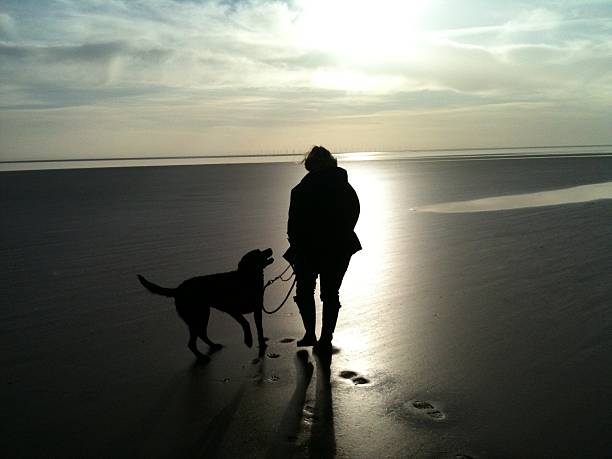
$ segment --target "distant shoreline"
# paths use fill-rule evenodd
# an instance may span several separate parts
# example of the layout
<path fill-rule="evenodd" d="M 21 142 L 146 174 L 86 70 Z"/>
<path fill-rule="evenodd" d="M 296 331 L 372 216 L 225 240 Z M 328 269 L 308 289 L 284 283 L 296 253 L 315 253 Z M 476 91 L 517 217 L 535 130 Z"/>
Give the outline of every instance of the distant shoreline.
<path fill-rule="evenodd" d="M 536 159 L 612 157 L 612 144 L 598 144 L 596 145 L 565 145 L 551 146 L 472 148 L 404 150 L 359 152 L 341 152 L 336 154 L 340 161 L 396 160 L 425 162 L 485 160 Z M 267 154 L 168 156 L 123 157 L 60 159 L 17 160 L 0 161 L 0 172 L 35 170 L 44 170 L 98 168 L 203 165 L 238 164 L 287 163 L 300 161 L 304 155 L 292 153 L 282 154 Z"/>

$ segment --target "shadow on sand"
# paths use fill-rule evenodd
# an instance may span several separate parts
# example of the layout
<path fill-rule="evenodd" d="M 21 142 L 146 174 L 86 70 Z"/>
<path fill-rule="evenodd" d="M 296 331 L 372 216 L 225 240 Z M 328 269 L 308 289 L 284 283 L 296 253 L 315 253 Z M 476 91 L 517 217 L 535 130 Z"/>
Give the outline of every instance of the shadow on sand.
<path fill-rule="evenodd" d="M 225 399 L 224 406 L 215 408 L 216 414 L 210 416 L 218 386 L 211 376 L 208 366 L 196 363 L 174 375 L 166 384 L 159 399 L 147 415 L 142 425 L 141 435 L 134 436 L 143 440 L 139 445 L 125 438 L 124 445 L 132 444 L 134 451 L 128 455 L 135 457 L 217 457 L 222 454 L 222 449 L 249 385 L 262 385 L 266 359 L 259 358 L 252 361 L 256 366 L 253 374 L 238 385 L 231 388 L 231 395 Z M 336 454 L 336 445 L 330 377 L 331 356 L 315 356 L 316 374 L 315 400 L 307 403 L 307 395 L 315 369 L 307 351 L 303 350 L 295 354 L 296 386 L 279 422 L 279 430 L 271 439 L 266 458 L 289 458 L 294 456 L 316 458 L 334 458 Z"/>
<path fill-rule="evenodd" d="M 247 388 L 247 381 L 243 381 L 230 397 L 228 402 L 212 418 L 207 415 L 211 410 L 211 404 L 218 389 L 218 381 L 212 380 L 207 366 L 201 360 L 195 362 L 188 368 L 179 372 L 167 382 L 159 399 L 144 419 L 142 426 L 142 434 L 135 438 L 142 438 L 142 443 L 135 446 L 135 457 L 216 457 L 224 441 L 225 436 L 233 419 L 240 406 L 241 401 Z"/>
<path fill-rule="evenodd" d="M 316 388 L 316 399 L 313 406 L 306 405 L 307 391 L 311 381 L 314 370 L 313 364 L 308 360 L 308 351 L 302 350 L 297 353 L 295 358 L 296 370 L 296 387 L 281 419 L 279 430 L 269 449 L 266 459 L 289 458 L 294 456 L 300 447 L 298 443 L 303 427 L 310 428 L 310 436 L 308 440 L 306 431 L 303 444 L 308 448 L 308 458 L 333 458 L 336 454 L 336 447 L 330 377 L 331 356 L 316 356 L 315 360 L 317 365 Z"/>

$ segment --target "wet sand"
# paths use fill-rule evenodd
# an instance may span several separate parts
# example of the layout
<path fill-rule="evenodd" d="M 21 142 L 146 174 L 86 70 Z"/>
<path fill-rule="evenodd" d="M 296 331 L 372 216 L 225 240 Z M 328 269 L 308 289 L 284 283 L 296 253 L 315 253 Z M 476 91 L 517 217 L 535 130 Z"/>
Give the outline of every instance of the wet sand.
<path fill-rule="evenodd" d="M 233 269 L 242 254 L 252 248 L 273 247 L 278 261 L 266 270 L 267 279 L 281 272 L 289 189 L 303 175 L 300 166 L 280 164 L 140 168 L 1 173 L 0 289 L 4 292 L 0 311 L 2 379 L 2 456 L 7 457 L 390 457 L 606 457 L 612 449 L 612 363 L 612 288 L 609 281 L 612 270 L 612 199 L 494 211 L 447 214 L 420 210 L 430 206 L 510 195 L 541 192 L 612 181 L 612 158 L 567 158 L 493 161 L 422 162 L 384 161 L 344 163 L 363 203 L 358 232 L 365 249 L 354 257 L 341 292 L 342 308 L 334 342 L 340 351 L 333 356 L 327 385 L 325 366 L 309 353 L 298 357 L 294 340 L 300 336 L 300 317 L 293 302 L 263 321 L 270 344 L 263 357 L 243 345 L 240 327 L 229 317 L 213 311 L 209 334 L 226 346 L 205 365 L 196 365 L 186 346 L 187 333 L 170 300 L 148 294 L 135 279 L 137 274 L 171 287 L 188 277 Z M 287 284 L 274 284 L 266 298 L 270 305 L 279 304 Z"/>

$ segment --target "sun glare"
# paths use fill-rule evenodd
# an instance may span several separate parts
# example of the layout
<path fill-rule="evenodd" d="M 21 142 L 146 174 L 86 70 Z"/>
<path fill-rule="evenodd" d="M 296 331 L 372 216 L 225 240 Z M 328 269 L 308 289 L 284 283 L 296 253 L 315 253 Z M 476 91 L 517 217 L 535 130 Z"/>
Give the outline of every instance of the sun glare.
<path fill-rule="evenodd" d="M 352 0 L 301 0 L 300 5 L 300 14 L 296 20 L 298 35 L 298 41 L 302 47 L 332 54 L 338 59 L 339 63 L 348 63 L 352 62 L 364 64 L 399 58 L 413 57 L 418 51 L 421 29 L 421 20 L 428 4 L 428 0 Z"/>

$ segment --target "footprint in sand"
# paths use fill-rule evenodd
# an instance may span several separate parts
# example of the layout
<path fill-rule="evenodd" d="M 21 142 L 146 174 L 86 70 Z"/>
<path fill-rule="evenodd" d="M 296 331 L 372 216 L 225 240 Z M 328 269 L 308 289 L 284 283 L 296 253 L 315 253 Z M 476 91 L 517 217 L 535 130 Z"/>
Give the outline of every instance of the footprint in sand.
<path fill-rule="evenodd" d="M 362 385 L 369 384 L 370 380 L 362 376 L 358 375 L 358 373 L 349 370 L 345 370 L 340 372 L 338 375 L 344 379 L 351 380 L 351 382 L 355 385 Z"/>
<path fill-rule="evenodd" d="M 434 409 L 434 406 L 428 402 L 424 401 L 414 401 L 413 404 L 414 407 L 420 410 L 429 410 Z"/>
<path fill-rule="evenodd" d="M 284 338 L 280 340 L 280 343 L 290 343 L 296 340 L 293 338 Z"/>
<path fill-rule="evenodd" d="M 267 378 L 266 379 L 267 383 L 268 382 L 274 383 L 279 381 L 280 379 L 280 377 L 276 375 L 272 375 Z"/>
<path fill-rule="evenodd" d="M 412 402 L 412 406 L 418 410 L 425 413 L 429 418 L 436 420 L 442 420 L 446 419 L 446 415 L 441 411 L 437 409 L 434 405 L 429 402 L 416 400 Z"/>
<path fill-rule="evenodd" d="M 357 373 L 349 370 L 344 370 L 346 371 L 341 371 L 339 375 L 343 378 L 346 379 L 351 379 L 357 376 Z"/>

